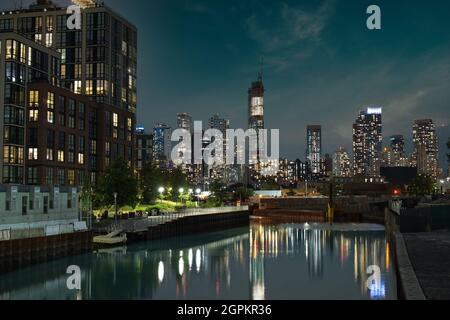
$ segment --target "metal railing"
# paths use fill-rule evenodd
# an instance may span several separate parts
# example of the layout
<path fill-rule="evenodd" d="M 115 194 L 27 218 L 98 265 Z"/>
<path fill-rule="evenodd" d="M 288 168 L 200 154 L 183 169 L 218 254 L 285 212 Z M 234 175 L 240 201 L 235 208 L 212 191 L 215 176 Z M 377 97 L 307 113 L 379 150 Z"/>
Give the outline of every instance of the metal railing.
<path fill-rule="evenodd" d="M 115 221 L 106 227 L 105 231 L 109 233 L 119 230 L 123 230 L 125 232 L 133 232 L 144 231 L 153 226 L 161 225 L 187 217 L 198 216 L 204 216 L 238 212 L 249 211 L 249 206 L 241 206 L 237 207 L 233 207 L 207 208 L 183 209 L 176 212 L 169 212 L 165 213 L 161 211 L 159 215 L 152 216 L 150 215 L 145 218 L 134 218 L 126 220 Z"/>

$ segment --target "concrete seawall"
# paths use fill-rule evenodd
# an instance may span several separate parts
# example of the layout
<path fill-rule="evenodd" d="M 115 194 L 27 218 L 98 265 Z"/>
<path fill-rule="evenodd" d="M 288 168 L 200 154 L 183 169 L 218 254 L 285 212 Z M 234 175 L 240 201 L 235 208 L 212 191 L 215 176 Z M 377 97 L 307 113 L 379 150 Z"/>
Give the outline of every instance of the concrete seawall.
<path fill-rule="evenodd" d="M 92 233 L 88 231 L 78 232 L 51 236 L 20 239 L 4 241 L 0 241 L 0 273 L 4 273 L 16 270 L 27 266 L 52 260 L 70 255 L 75 255 L 89 252 L 92 248 Z"/>
<path fill-rule="evenodd" d="M 150 227 L 146 231 L 127 233 L 129 242 L 134 242 L 138 241 L 160 239 L 190 234 L 201 233 L 227 229 L 249 225 L 250 214 L 249 211 L 243 211 L 239 212 L 235 212 L 195 216 L 188 216 L 163 224 Z"/>

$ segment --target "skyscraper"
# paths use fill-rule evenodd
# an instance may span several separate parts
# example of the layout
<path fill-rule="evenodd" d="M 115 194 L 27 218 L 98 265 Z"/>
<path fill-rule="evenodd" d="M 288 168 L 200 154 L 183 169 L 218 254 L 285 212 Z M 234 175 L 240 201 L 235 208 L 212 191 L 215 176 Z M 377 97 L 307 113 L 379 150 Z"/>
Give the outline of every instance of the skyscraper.
<path fill-rule="evenodd" d="M 413 165 L 417 167 L 419 173 L 428 175 L 436 179 L 438 176 L 438 141 L 434 124 L 431 119 L 422 119 L 420 120 L 416 120 L 413 125 L 413 141 L 414 145 L 413 160 Z"/>
<path fill-rule="evenodd" d="M 154 127 L 153 134 L 153 156 L 154 160 L 158 163 L 167 162 L 171 160 L 171 134 L 172 132 L 171 127 L 165 124 L 158 124 Z"/>
<path fill-rule="evenodd" d="M 307 128 L 307 139 L 306 162 L 308 167 L 310 175 L 313 177 L 320 175 L 321 171 L 322 149 L 322 133 L 320 125 L 309 125 Z"/>
<path fill-rule="evenodd" d="M 347 177 L 351 176 L 351 168 L 350 159 L 348 154 L 346 150 L 342 147 L 341 147 L 334 153 L 333 158 L 333 176 L 338 177 Z"/>
<path fill-rule="evenodd" d="M 379 175 L 380 160 L 382 149 L 382 108 L 377 107 L 373 108 L 368 108 L 360 112 L 353 126 L 353 166 L 354 174 L 359 174 L 377 176 Z"/>
<path fill-rule="evenodd" d="M 248 128 L 255 130 L 255 135 L 252 140 L 257 142 L 256 151 L 250 153 L 249 156 L 250 174 L 250 178 L 254 178 L 259 179 L 259 174 L 261 170 L 260 156 L 260 152 L 264 147 L 259 139 L 258 135 L 260 130 L 264 129 L 265 124 L 264 121 L 264 95 L 265 89 L 263 83 L 262 72 L 260 72 L 257 81 L 253 82 L 251 86 L 248 91 Z"/>
<path fill-rule="evenodd" d="M 402 135 L 394 135 L 390 137 L 390 146 L 392 151 L 395 152 L 399 153 L 399 155 L 403 157 L 405 154 L 405 143 L 404 136 Z"/>
<path fill-rule="evenodd" d="M 193 131 L 193 123 L 192 118 L 189 114 L 185 113 L 178 113 L 177 116 L 177 120 L 178 128 L 187 130 L 192 133 Z"/>

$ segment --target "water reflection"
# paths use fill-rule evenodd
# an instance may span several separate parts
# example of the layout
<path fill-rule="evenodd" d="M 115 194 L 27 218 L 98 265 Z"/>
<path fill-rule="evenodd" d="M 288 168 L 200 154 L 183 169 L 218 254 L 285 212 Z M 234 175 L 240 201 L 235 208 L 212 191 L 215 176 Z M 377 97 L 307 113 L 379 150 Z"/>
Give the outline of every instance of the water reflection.
<path fill-rule="evenodd" d="M 330 228 L 320 224 L 257 225 L 253 224 L 250 231 L 250 279 L 253 299 L 290 299 L 294 298 L 305 299 L 396 299 L 396 288 L 395 275 L 391 271 L 390 248 L 382 228 L 370 225 L 336 225 Z M 381 278 L 379 282 L 372 282 L 369 287 L 368 281 L 372 273 L 368 273 L 368 267 L 373 265 L 378 266 L 381 272 Z"/>
<path fill-rule="evenodd" d="M 390 249 L 382 230 L 355 231 L 351 228 L 335 228 L 331 230 L 321 225 L 288 224 L 284 225 L 266 225 L 254 223 L 250 227 L 198 236 L 191 236 L 139 244 L 117 249 L 103 250 L 90 254 L 64 259 L 25 269 L 0 277 L 0 299 L 206 299 L 392 299 L 396 297 L 395 278 L 389 255 Z M 70 265 L 79 265 L 82 271 L 82 291 L 69 291 L 66 286 L 67 276 L 64 271 Z M 381 269 L 381 283 L 369 290 L 366 283 L 369 276 L 366 272 L 369 265 L 379 265 Z"/>

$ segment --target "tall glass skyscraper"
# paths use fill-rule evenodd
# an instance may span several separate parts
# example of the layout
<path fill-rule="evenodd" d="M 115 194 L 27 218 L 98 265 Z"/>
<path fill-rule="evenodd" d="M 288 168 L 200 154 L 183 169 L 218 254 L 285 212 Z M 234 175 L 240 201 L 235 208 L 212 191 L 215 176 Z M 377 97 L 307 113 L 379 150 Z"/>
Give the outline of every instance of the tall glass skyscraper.
<path fill-rule="evenodd" d="M 421 119 L 415 121 L 413 127 L 413 140 L 414 146 L 413 159 L 413 163 L 417 168 L 419 173 L 428 175 L 436 179 L 438 176 L 438 141 L 434 124 L 431 119 Z"/>
<path fill-rule="evenodd" d="M 379 175 L 380 164 L 380 160 L 382 149 L 382 108 L 378 107 L 370 107 L 360 112 L 353 126 L 353 164 L 354 174 L 359 174 L 377 176 Z"/>
<path fill-rule="evenodd" d="M 321 172 L 322 147 L 322 131 L 320 125 L 309 125 L 307 128 L 307 141 L 306 160 L 308 169 L 310 175 L 315 176 L 319 175 Z"/>

